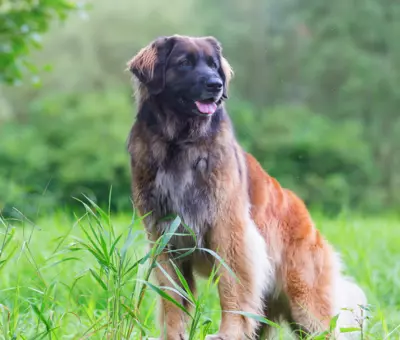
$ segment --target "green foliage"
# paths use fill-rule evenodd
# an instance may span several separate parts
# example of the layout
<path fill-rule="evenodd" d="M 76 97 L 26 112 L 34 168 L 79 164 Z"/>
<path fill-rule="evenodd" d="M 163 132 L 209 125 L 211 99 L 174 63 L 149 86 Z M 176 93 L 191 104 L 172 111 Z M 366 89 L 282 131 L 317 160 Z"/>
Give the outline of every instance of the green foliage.
<path fill-rule="evenodd" d="M 127 0 L 118 0 L 118 6 L 107 0 L 95 0 L 86 20 L 72 13 L 63 27 L 54 26 L 44 38 L 42 51 L 32 56 L 32 62 L 40 69 L 49 63 L 53 68 L 52 73 L 39 74 L 43 83 L 40 89 L 25 85 L 12 88 L 0 88 L 0 209 L 9 211 L 14 205 L 29 214 L 71 202 L 71 198 L 83 192 L 101 203 L 107 202 L 109 190 L 113 186 L 116 207 L 130 208 L 129 159 L 125 145 L 134 110 L 126 62 L 142 47 L 157 36 L 177 33 L 195 35 L 213 34 L 222 42 L 225 54 L 235 70 L 228 106 L 240 141 L 248 151 L 253 153 L 264 167 L 285 186 L 297 192 L 308 203 L 334 213 L 343 208 L 357 208 L 369 213 L 397 209 L 400 203 L 400 154 L 398 150 L 400 131 L 400 73 L 399 4 L 392 1 L 367 0 L 355 16 L 355 4 L 347 1 L 325 2 L 282 0 L 221 0 L 217 2 L 208 0 L 156 0 L 146 3 Z M 54 1 L 41 2 L 41 6 L 62 3 Z"/>
<path fill-rule="evenodd" d="M 398 2 L 368 0 L 363 3 L 358 15 L 352 15 L 359 7 L 354 3 L 343 0 L 315 6 L 313 1 L 303 3 L 300 11 L 310 35 L 306 48 L 302 53 L 302 63 L 301 77 L 312 91 L 307 100 L 311 109 L 321 112 L 335 120 L 354 120 L 362 126 L 362 133 L 365 142 L 369 147 L 371 158 L 376 166 L 376 182 L 383 193 L 383 205 L 399 205 L 400 199 L 396 189 L 400 182 L 399 174 L 400 156 L 398 150 L 400 131 L 400 116 L 399 112 L 400 98 L 400 71 L 399 67 L 400 45 L 398 34 L 400 27 L 400 6 Z"/>
<path fill-rule="evenodd" d="M 41 46 L 40 42 L 41 40 L 40 34 L 45 33 L 49 29 L 51 20 L 56 17 L 60 19 L 64 19 L 67 13 L 75 8 L 75 2 L 67 0 L 49 0 L 45 1 L 27 0 L 3 0 L 0 4 L 0 39 L 1 43 L 0 48 L 0 82 L 13 83 L 22 79 L 25 69 L 36 73 L 38 68 L 27 59 L 32 48 L 37 48 Z"/>
<path fill-rule="evenodd" d="M 108 193 L 113 186 L 113 194 L 121 199 L 114 203 L 119 206 L 123 204 L 125 208 L 130 207 L 130 192 L 129 160 L 125 145 L 131 120 L 129 116 L 120 113 L 131 111 L 130 94 L 116 91 L 103 93 L 99 92 L 87 93 L 83 96 L 75 94 L 50 98 L 31 103 L 31 109 L 28 116 L 29 120 L 23 124 L 13 121 L 0 127 L 0 133 L 3 143 L 0 149 L 0 182 L 0 206 L 12 201 L 17 208 L 31 215 L 38 209 L 54 208 L 56 202 L 73 203 L 72 197 L 80 197 L 82 193 L 98 199 L 105 204 L 108 200 Z M 12 206 L 6 206 L 6 212 L 10 212 Z"/>

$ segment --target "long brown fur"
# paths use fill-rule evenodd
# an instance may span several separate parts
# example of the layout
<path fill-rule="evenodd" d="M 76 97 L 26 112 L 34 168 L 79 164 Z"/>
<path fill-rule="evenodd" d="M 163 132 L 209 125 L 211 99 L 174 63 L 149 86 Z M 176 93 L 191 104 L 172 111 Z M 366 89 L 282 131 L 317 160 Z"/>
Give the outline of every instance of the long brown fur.
<path fill-rule="evenodd" d="M 343 307 L 353 307 L 358 303 L 365 303 L 365 298 L 362 292 L 353 300 L 347 298 L 346 290 L 350 284 L 341 274 L 339 262 L 332 248 L 315 227 L 303 202 L 292 192 L 281 187 L 278 182 L 267 174 L 253 156 L 243 151 L 236 139 L 229 119 L 224 110 L 216 133 L 210 134 L 210 122 L 193 120 L 187 120 L 191 126 L 183 140 L 180 122 L 173 114 L 166 112 L 155 115 L 159 122 L 153 127 L 139 119 L 134 123 L 129 140 L 132 170 L 132 188 L 135 207 L 144 215 L 153 211 L 144 221 L 150 238 L 153 242 L 162 235 L 168 227 L 167 223 L 159 220 L 162 211 L 168 210 L 181 215 L 183 221 L 191 227 L 197 239 L 173 237 L 168 249 L 197 247 L 210 249 L 218 253 L 237 276 L 238 281 L 221 265 L 220 276 L 218 287 L 222 313 L 222 318 L 219 333 L 207 339 L 229 340 L 256 339 L 262 327 L 252 319 L 227 311 L 241 311 L 263 315 L 277 321 L 285 320 L 291 322 L 294 330 L 312 333 L 328 329 L 330 319 Z M 153 79 L 160 48 L 169 41 L 164 38 L 141 50 L 128 64 L 138 80 L 138 91 L 137 96 L 139 112 L 158 112 L 160 104 L 154 104 L 148 85 Z M 167 300 L 162 300 L 161 330 L 166 326 L 165 340 L 181 340 L 185 338 L 186 316 L 178 307 Z M 176 262 L 194 292 L 196 279 L 192 272 L 209 275 L 216 260 L 203 251 L 198 251 Z M 175 36 L 178 41 L 189 49 L 208 49 L 211 45 L 219 46 L 214 38 L 194 38 Z M 176 283 L 180 281 L 171 263 L 174 259 L 169 252 L 164 252 L 159 259 L 161 266 Z M 156 269 L 156 277 L 160 287 L 172 285 L 161 269 Z M 221 64 L 228 84 L 232 73 L 229 64 L 221 55 Z M 168 294 L 185 306 L 190 306 L 181 296 L 168 290 Z M 338 299 L 339 289 L 346 298 Z M 177 162 L 172 165 L 169 161 L 172 157 Z M 338 306 L 339 300 L 344 302 L 345 306 Z M 171 151 L 172 145 L 177 151 Z"/>

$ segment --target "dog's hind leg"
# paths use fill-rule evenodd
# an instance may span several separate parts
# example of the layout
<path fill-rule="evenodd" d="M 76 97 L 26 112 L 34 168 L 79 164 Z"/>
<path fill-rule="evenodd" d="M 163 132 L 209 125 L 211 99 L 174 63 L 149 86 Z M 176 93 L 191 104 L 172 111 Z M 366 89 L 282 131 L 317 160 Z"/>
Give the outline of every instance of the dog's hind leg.
<path fill-rule="evenodd" d="M 232 340 L 255 339 L 256 334 L 257 322 L 249 316 L 241 314 L 241 312 L 252 314 L 263 314 L 263 297 L 272 278 L 272 267 L 266 251 L 266 245 L 254 223 L 249 219 L 243 221 L 243 215 L 235 219 L 234 215 L 226 219 L 224 224 L 215 227 L 212 235 L 211 246 L 213 250 L 217 252 L 237 277 L 235 278 L 223 265 L 221 268 L 218 288 L 221 305 L 222 315 L 220 328 L 218 334 L 206 336 L 206 340 Z"/>
<path fill-rule="evenodd" d="M 317 243 L 306 244 L 298 243 L 293 245 L 292 251 L 287 258 L 284 289 L 289 301 L 290 311 L 291 317 L 294 322 L 292 326 L 297 336 L 300 337 L 308 334 L 312 335 L 329 329 L 330 320 L 331 320 L 334 308 L 332 271 L 332 260 L 330 249 L 322 246 L 321 239 L 317 239 Z"/>

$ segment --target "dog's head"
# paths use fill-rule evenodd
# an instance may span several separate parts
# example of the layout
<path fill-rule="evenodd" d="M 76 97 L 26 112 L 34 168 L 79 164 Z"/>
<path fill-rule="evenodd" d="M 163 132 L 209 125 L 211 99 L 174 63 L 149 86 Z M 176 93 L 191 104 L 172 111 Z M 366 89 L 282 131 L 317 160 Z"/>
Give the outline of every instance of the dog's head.
<path fill-rule="evenodd" d="M 128 64 L 129 70 L 134 74 L 149 96 L 157 96 L 162 99 L 164 104 L 174 111 L 186 115 L 199 115 L 204 117 L 211 116 L 216 112 L 223 100 L 227 98 L 227 87 L 232 74 L 231 68 L 226 60 L 222 55 L 222 49 L 220 43 L 213 37 L 194 38 L 181 36 L 160 37 L 141 50 Z"/>

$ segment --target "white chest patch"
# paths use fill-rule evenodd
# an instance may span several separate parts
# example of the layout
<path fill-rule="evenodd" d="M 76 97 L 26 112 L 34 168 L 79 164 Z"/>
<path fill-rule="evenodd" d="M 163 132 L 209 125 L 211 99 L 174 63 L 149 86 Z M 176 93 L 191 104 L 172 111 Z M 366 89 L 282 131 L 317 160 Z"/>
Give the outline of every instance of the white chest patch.
<path fill-rule="evenodd" d="M 247 220 L 248 220 L 245 238 L 249 258 L 251 259 L 253 273 L 252 276 L 254 280 L 254 287 L 253 287 L 255 295 L 261 299 L 273 291 L 275 284 L 275 272 L 272 260 L 268 255 L 267 246 L 265 240 L 258 230 L 258 229 L 253 220 L 248 215 Z"/>

